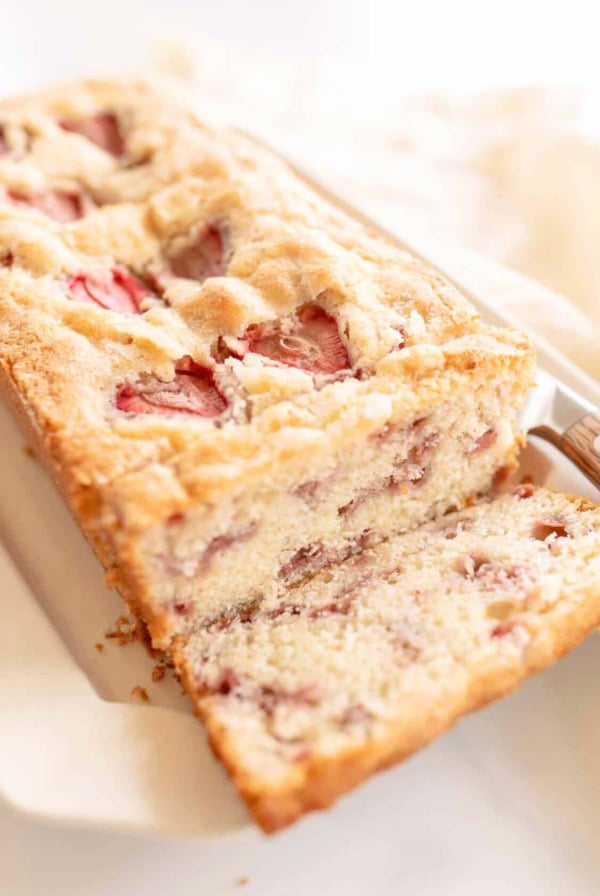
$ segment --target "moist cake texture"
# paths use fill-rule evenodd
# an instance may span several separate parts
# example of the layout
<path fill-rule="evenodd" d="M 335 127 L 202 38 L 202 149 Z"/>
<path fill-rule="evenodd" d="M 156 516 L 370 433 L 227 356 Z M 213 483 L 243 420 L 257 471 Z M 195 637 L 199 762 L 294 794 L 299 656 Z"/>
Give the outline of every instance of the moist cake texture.
<path fill-rule="evenodd" d="M 218 755 L 223 759 L 258 822 L 268 831 L 284 826 L 308 810 L 322 808 L 375 771 L 409 755 L 449 727 L 457 717 L 513 690 L 526 676 L 554 662 L 600 621 L 600 509 L 587 502 L 523 485 L 513 493 L 452 514 L 383 543 L 322 572 L 296 588 L 218 619 L 177 644 L 175 658 Z"/>

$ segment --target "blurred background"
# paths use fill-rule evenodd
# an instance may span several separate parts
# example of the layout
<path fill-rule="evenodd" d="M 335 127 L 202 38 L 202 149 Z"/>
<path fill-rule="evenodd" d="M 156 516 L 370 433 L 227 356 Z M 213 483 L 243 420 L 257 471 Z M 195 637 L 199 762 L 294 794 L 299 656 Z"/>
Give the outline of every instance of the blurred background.
<path fill-rule="evenodd" d="M 466 2 L 363 0 L 113 0 L 96 3 L 67 0 L 20 0 L 18 7 L 6 1 L 1 37 L 0 93 L 17 93 L 60 78 L 144 71 L 179 80 L 191 89 L 201 112 L 255 130 L 402 235 L 428 246 L 461 251 L 464 265 L 474 262 L 464 250 L 476 251 L 512 267 L 559 293 L 511 294 L 506 303 L 597 379 L 600 375 L 600 267 L 597 262 L 600 237 L 600 68 L 597 60 L 598 2 Z"/>

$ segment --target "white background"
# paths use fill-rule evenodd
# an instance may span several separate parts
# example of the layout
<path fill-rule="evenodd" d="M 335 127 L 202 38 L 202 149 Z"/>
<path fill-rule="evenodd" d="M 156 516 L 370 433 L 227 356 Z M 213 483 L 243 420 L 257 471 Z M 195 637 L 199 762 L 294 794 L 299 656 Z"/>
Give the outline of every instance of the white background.
<path fill-rule="evenodd" d="M 70 0 L 4 0 L 0 46 L 2 65 L 0 89 L 13 90 L 94 67 L 99 72 L 137 62 L 147 54 L 146 40 L 149 32 L 165 37 L 178 33 L 194 45 L 192 29 L 216 42 L 295 60 L 312 60 L 316 65 L 335 64 L 346 68 L 346 89 L 386 93 L 390 85 L 412 91 L 416 89 L 565 82 L 591 84 L 598 82 L 598 4 L 592 0 L 504 0 L 500 4 L 473 0 L 386 0 L 152 0 L 106 0 L 94 3 Z"/>
<path fill-rule="evenodd" d="M 415 0 L 409 3 L 348 0 L 246 0 L 215 0 L 211 2 L 148 0 L 144 3 L 31 0 L 3 0 L 0 33 L 0 93 L 11 93 L 60 77 L 133 68 L 155 57 L 157 39 L 184 39 L 191 54 L 201 54 L 209 39 L 259 58 L 265 54 L 334 71 L 343 106 L 355 98 L 380 106 L 399 91 L 563 82 L 599 85 L 597 2 L 482 2 Z M 213 846 L 151 842 L 140 838 L 43 828 L 0 809 L 0 893 L 4 896 L 105 896 L 155 896 L 173 891 L 182 896 L 245 893 L 261 896 L 315 896 L 322 894 L 403 893 L 413 896 L 477 892 L 498 896 L 533 857 L 540 872 L 523 896 L 597 893 L 598 868 L 592 845 L 565 830 L 563 857 L 549 851 L 558 817 L 529 819 L 523 794 L 502 792 L 502 770 L 497 768 L 497 795 L 459 851 L 454 848 L 462 817 L 476 798 L 478 756 L 465 765 L 460 747 L 471 720 L 449 736 L 457 754 L 452 776 L 436 782 L 426 778 L 438 745 L 417 759 L 424 777 L 423 791 L 403 794 L 415 806 L 415 828 L 410 842 L 398 842 L 396 850 L 370 839 L 369 818 L 355 813 L 353 831 L 339 831 L 323 818 L 310 819 L 302 838 L 302 855 L 298 855 L 296 834 L 292 830 L 268 844 L 256 833 Z M 401 793 L 399 769 L 371 783 L 373 803 L 385 813 L 392 785 Z M 456 814 L 445 819 L 436 815 L 436 789 L 456 789 Z M 593 661 L 595 645 L 589 645 L 565 662 L 566 677 Z M 535 739 L 541 762 L 548 751 L 558 772 L 563 744 L 543 743 L 541 726 Z M 514 802 L 523 806 L 511 830 L 503 821 Z M 553 688 L 554 672 L 527 687 Z M 252 878 L 247 889 L 238 889 L 234 881 L 245 874 Z M 440 868 L 448 878 L 449 889 L 438 887 Z M 523 731 L 534 721 L 523 716 Z M 492 709 L 501 720 L 503 707 Z"/>

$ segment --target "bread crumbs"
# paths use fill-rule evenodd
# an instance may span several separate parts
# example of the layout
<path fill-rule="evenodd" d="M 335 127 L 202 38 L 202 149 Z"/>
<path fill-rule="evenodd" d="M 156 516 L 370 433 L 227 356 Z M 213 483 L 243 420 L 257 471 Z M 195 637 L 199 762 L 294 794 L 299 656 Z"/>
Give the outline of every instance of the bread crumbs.
<path fill-rule="evenodd" d="M 131 691 L 131 695 L 139 699 L 144 702 L 149 702 L 149 697 L 147 692 L 145 688 L 138 685 L 133 687 Z"/>
<path fill-rule="evenodd" d="M 164 678 L 166 670 L 166 665 L 159 663 L 152 668 L 151 678 L 153 682 L 157 682 L 162 680 Z"/>
<path fill-rule="evenodd" d="M 105 639 L 116 639 L 118 646 L 123 646 L 139 639 L 139 635 L 137 623 L 124 616 L 120 616 L 114 624 L 114 628 L 105 632 Z"/>

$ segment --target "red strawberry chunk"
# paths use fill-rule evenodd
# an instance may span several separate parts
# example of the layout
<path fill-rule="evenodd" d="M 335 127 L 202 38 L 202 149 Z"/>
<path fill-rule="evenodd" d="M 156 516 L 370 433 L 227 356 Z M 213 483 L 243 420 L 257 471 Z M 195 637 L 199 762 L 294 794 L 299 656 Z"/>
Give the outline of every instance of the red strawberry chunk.
<path fill-rule="evenodd" d="M 208 225 L 201 232 L 198 237 L 182 249 L 168 256 L 167 261 L 170 273 L 177 277 L 196 280 L 202 282 L 210 277 L 223 276 L 225 272 L 223 242 L 221 234 L 215 226 Z"/>
<path fill-rule="evenodd" d="M 565 521 L 557 517 L 537 521 L 534 525 L 531 534 L 536 540 L 545 541 L 549 539 L 555 539 L 568 538 L 570 534 L 566 526 Z"/>
<path fill-rule="evenodd" d="M 105 309 L 127 314 L 138 314 L 144 311 L 144 300 L 154 298 L 154 294 L 147 288 L 143 282 L 125 270 L 119 268 L 115 268 L 100 275 L 81 273 L 73 275 L 68 282 L 68 288 L 71 298 L 89 304 L 93 304 Z"/>
<path fill-rule="evenodd" d="M 523 483 L 517 486 L 513 493 L 517 500 L 525 500 L 530 498 L 534 495 L 535 491 L 535 486 L 531 483 Z"/>
<path fill-rule="evenodd" d="M 513 633 L 519 626 L 519 621 L 515 619 L 510 619 L 499 623 L 494 627 L 491 633 L 491 639 L 501 639 Z"/>
<path fill-rule="evenodd" d="M 111 112 L 101 112 L 79 119 L 63 119 L 59 121 L 60 127 L 69 132 L 76 133 L 86 138 L 102 149 L 116 157 L 122 157 L 125 152 L 125 142 L 122 134 L 117 116 Z"/>
<path fill-rule="evenodd" d="M 211 371 L 193 362 L 191 358 L 185 357 L 176 362 L 174 379 L 167 383 L 150 374 L 134 384 L 126 383 L 119 387 L 116 398 L 117 409 L 130 413 L 159 415 L 169 417 L 182 413 L 192 414 L 205 418 L 214 418 L 220 416 L 226 409 L 228 403 L 215 384 Z"/>
<path fill-rule="evenodd" d="M 29 196 L 10 189 L 6 192 L 11 201 L 17 204 L 30 206 L 37 209 L 60 223 L 67 223 L 77 220 L 83 216 L 83 208 L 81 195 L 75 191 L 50 190 L 45 193 Z"/>
<path fill-rule="evenodd" d="M 240 686 L 241 682 L 234 669 L 228 667 L 223 670 L 220 676 L 218 682 L 215 686 L 214 690 L 219 694 L 226 695 Z"/>
<path fill-rule="evenodd" d="M 347 352 L 341 339 L 335 319 L 317 305 L 305 305 L 300 309 L 291 322 L 271 321 L 266 323 L 250 325 L 246 334 L 249 351 L 262 355 L 281 364 L 305 370 L 317 374 L 332 374 L 351 367 Z"/>
<path fill-rule="evenodd" d="M 76 192 L 71 192 L 57 190 L 46 193 L 34 198 L 32 204 L 41 211 L 60 223 L 67 223 L 77 220 L 83 216 L 83 208 L 81 195 Z"/>
<path fill-rule="evenodd" d="M 356 703 L 350 705 L 343 714 L 340 719 L 341 725 L 368 724 L 373 718 L 372 713 L 366 709 L 364 705 L 360 703 Z"/>
<path fill-rule="evenodd" d="M 467 452 L 470 455 L 477 454 L 486 450 L 494 445 L 498 437 L 498 433 L 493 427 L 487 430 L 472 443 Z"/>

